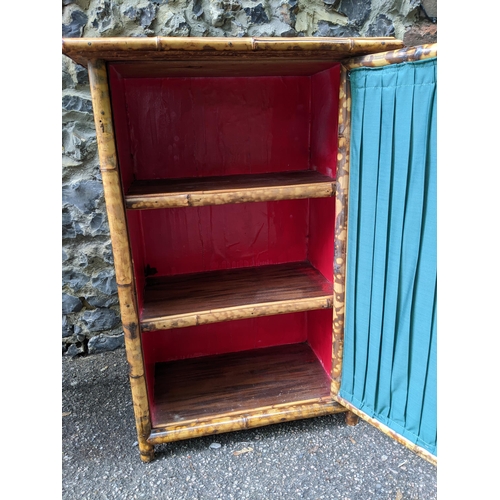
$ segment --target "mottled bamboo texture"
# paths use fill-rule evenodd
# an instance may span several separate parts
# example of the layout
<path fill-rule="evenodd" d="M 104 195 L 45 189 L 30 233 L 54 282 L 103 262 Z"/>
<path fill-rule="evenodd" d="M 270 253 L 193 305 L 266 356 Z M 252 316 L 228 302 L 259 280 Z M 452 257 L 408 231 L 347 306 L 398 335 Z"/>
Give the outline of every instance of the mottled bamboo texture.
<path fill-rule="evenodd" d="M 89 76 L 94 114 L 101 172 L 112 246 L 120 306 L 120 311 L 124 333 L 132 394 L 140 454 L 143 461 L 150 461 L 153 457 L 153 448 L 147 441 L 151 431 L 151 427 L 140 337 L 137 305 L 127 227 L 118 169 L 106 65 L 102 60 L 89 61 Z"/>
<path fill-rule="evenodd" d="M 214 419 L 200 420 L 195 420 L 181 424 L 173 424 L 163 427 L 155 428 L 148 442 L 153 445 L 209 435 L 242 430 L 295 420 L 304 419 L 332 414 L 346 412 L 345 408 L 336 402 L 328 401 L 323 402 L 317 401 L 309 401 L 307 402 L 297 402 L 293 404 L 277 405 L 265 408 L 258 408 L 250 412 L 230 415 L 222 415 Z"/>
<path fill-rule="evenodd" d="M 344 334 L 345 299 L 346 267 L 347 229 L 348 190 L 349 186 L 349 153 L 350 131 L 350 111 L 351 105 L 350 90 L 347 77 L 347 69 L 342 66 L 339 93 L 338 142 L 337 165 L 336 212 L 334 257 L 333 317 L 332 356 L 332 393 L 337 394 L 340 389 L 341 378 Z"/>
<path fill-rule="evenodd" d="M 174 37 L 127 38 L 69 38 L 63 39 L 63 53 L 85 67 L 89 59 L 117 60 L 153 60 L 192 56 L 203 53 L 204 57 L 212 58 L 226 54 L 231 57 L 236 54 L 240 57 L 281 57 L 288 58 L 322 55 L 327 56 L 332 61 L 383 51 L 395 50 L 404 47 L 402 42 L 391 37 L 371 38 L 334 38 L 327 37 L 271 38 L 236 37 L 218 38 L 194 37 L 190 38 Z"/>
<path fill-rule="evenodd" d="M 437 57 L 437 43 L 399 49 L 363 56 L 353 58 L 345 63 L 346 66 L 349 70 L 360 67 L 380 67 L 392 64 L 422 60 Z"/>
<path fill-rule="evenodd" d="M 238 269 L 222 270 L 191 274 L 187 276 L 154 277 L 147 279 L 141 323 L 142 331 L 149 331 L 179 328 L 226 321 L 328 308 L 332 308 L 331 285 L 317 270 L 307 263 L 293 263 Z"/>
<path fill-rule="evenodd" d="M 314 171 L 301 171 L 284 173 L 220 176 L 206 178 L 135 181 L 124 198 L 127 209 L 149 209 L 217 205 L 236 203 L 244 203 L 296 199 L 332 197 L 335 193 L 335 182 L 330 178 Z"/>
<path fill-rule="evenodd" d="M 350 403 L 344 399 L 334 394 L 333 399 L 353 413 L 369 423 L 399 443 L 403 445 L 428 462 L 436 466 L 437 464 L 437 457 L 403 437 L 388 427 L 376 420 L 370 417 L 355 407 Z"/>

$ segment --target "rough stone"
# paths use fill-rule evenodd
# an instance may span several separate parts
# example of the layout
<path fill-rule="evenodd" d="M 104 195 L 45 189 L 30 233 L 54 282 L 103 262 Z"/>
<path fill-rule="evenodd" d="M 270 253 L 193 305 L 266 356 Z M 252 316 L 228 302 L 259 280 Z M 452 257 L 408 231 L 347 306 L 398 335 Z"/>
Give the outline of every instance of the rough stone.
<path fill-rule="evenodd" d="M 154 3 L 150 3 L 146 6 L 141 8 L 136 8 L 133 6 L 131 6 L 124 11 L 124 15 L 130 19 L 139 23 L 142 28 L 149 28 L 152 24 L 156 18 L 158 10 L 158 5 Z"/>
<path fill-rule="evenodd" d="M 344 14 L 348 17 L 349 23 L 359 28 L 361 28 L 369 18 L 371 11 L 371 0 L 342 0 L 339 7 L 339 11 Z"/>
<path fill-rule="evenodd" d="M 97 309 L 89 311 L 85 311 L 82 316 L 82 320 L 84 323 L 88 331 L 93 332 L 98 332 L 110 330 L 117 326 L 120 322 L 118 314 L 114 310 L 110 309 Z"/>
<path fill-rule="evenodd" d="M 83 180 L 62 187 L 62 197 L 63 203 L 73 205 L 79 209 L 82 213 L 90 213 L 95 209 L 97 202 L 103 197 L 103 190 L 102 185 L 99 181 Z"/>
<path fill-rule="evenodd" d="M 66 69 L 63 64 L 62 75 L 62 88 L 65 89 L 70 88 L 74 88 L 74 84 L 73 79 L 71 75 L 67 69 Z"/>
<path fill-rule="evenodd" d="M 175 14 L 169 13 L 164 19 L 163 25 L 160 29 L 160 34 L 163 36 L 170 36 L 189 37 L 191 29 L 185 18 L 184 13 L 177 13 Z"/>
<path fill-rule="evenodd" d="M 75 74 L 77 81 L 78 85 L 87 85 L 89 84 L 88 71 L 86 68 L 80 65 L 75 64 Z"/>
<path fill-rule="evenodd" d="M 77 325 L 74 325 L 74 335 L 75 335 L 78 342 L 83 342 L 85 339 L 85 333 L 81 327 Z"/>
<path fill-rule="evenodd" d="M 423 21 L 409 28 L 404 35 L 403 40 L 406 46 L 415 46 L 424 44 L 437 43 L 437 25 L 427 21 Z"/>
<path fill-rule="evenodd" d="M 89 24 L 100 34 L 107 36 L 117 36 L 120 32 L 123 26 L 120 16 L 119 8 L 117 4 L 108 0 L 100 0 L 95 9 L 91 12 Z"/>
<path fill-rule="evenodd" d="M 93 287 L 107 295 L 112 295 L 117 293 L 117 286 L 116 282 L 115 273 L 111 270 L 107 270 L 100 272 L 97 276 L 92 279 L 92 283 Z"/>
<path fill-rule="evenodd" d="M 111 244 L 109 244 L 104 250 L 102 255 L 105 262 L 112 265 L 114 264 L 114 259 Z"/>
<path fill-rule="evenodd" d="M 74 95 L 64 95 L 62 99 L 62 107 L 67 111 L 79 111 L 77 112 L 92 114 L 92 103 L 90 99 L 85 99 L 80 96 Z"/>
<path fill-rule="evenodd" d="M 202 0 L 193 0 L 192 11 L 194 16 L 198 18 L 202 16 L 204 12 L 203 6 L 202 4 Z"/>
<path fill-rule="evenodd" d="M 359 32 L 355 27 L 351 26 L 341 26 L 333 24 L 327 21 L 319 21 L 317 31 L 313 33 L 313 36 L 322 37 L 356 37 L 361 36 Z"/>
<path fill-rule="evenodd" d="M 124 346 L 124 334 L 115 336 L 103 335 L 98 335 L 91 338 L 88 343 L 88 350 L 89 354 L 95 354 L 103 352 L 113 351 L 116 349 Z"/>
<path fill-rule="evenodd" d="M 84 354 L 85 350 L 83 345 L 78 346 L 77 344 L 71 344 L 68 348 L 65 354 L 65 355 L 69 356 L 73 358 L 80 355 Z"/>
<path fill-rule="evenodd" d="M 269 18 L 263 5 L 260 3 L 253 7 L 243 9 L 249 17 L 251 23 L 258 24 L 263 24 L 269 22 Z"/>
<path fill-rule="evenodd" d="M 71 214 L 68 209 L 63 209 L 62 214 L 62 239 L 72 239 L 76 237 L 76 233 L 74 228 L 73 219 Z"/>
<path fill-rule="evenodd" d="M 293 27 L 297 32 L 299 36 L 310 36 L 317 31 L 319 22 L 324 21 L 331 23 L 333 25 L 343 26 L 348 24 L 349 20 L 345 15 L 334 10 L 326 7 L 322 0 L 310 0 L 306 3 L 300 2 L 298 5 L 295 23 Z"/>
<path fill-rule="evenodd" d="M 63 270 L 62 275 L 63 285 L 66 284 L 75 291 L 77 291 L 81 289 L 90 281 L 90 277 L 84 274 L 74 270 L 70 269 L 71 270 Z"/>
<path fill-rule="evenodd" d="M 96 236 L 101 235 L 109 234 L 109 227 L 106 216 L 102 213 L 95 213 L 92 217 L 89 227 L 90 227 L 92 235 Z"/>
<path fill-rule="evenodd" d="M 70 16 L 70 21 L 66 24 L 62 24 L 62 37 L 81 37 L 83 33 L 84 28 L 88 21 L 88 17 L 83 11 L 75 9 L 71 11 Z"/>
<path fill-rule="evenodd" d="M 74 332 L 73 325 L 69 323 L 68 317 L 64 315 L 63 317 L 62 315 L 62 339 L 67 338 L 72 336 Z"/>
<path fill-rule="evenodd" d="M 63 293 L 62 296 L 62 314 L 68 314 L 78 312 L 83 308 L 83 304 L 81 303 L 80 299 L 69 294 Z"/>
<path fill-rule="evenodd" d="M 421 8 L 424 12 L 431 22 L 437 22 L 437 0 L 422 0 L 421 3 Z"/>
<path fill-rule="evenodd" d="M 395 35 L 395 29 L 393 24 L 391 20 L 386 16 L 382 14 L 377 16 L 374 22 L 370 24 L 367 31 L 366 36 L 375 37 L 387 37 Z"/>
<path fill-rule="evenodd" d="M 98 308 L 107 308 L 118 304 L 118 299 L 117 295 L 103 297 L 97 296 L 91 296 L 87 297 L 87 301 L 90 306 Z"/>
<path fill-rule="evenodd" d="M 97 145 L 94 129 L 89 128 L 85 123 L 77 122 L 69 122 L 65 124 L 62 133 L 62 137 L 63 151 L 64 155 L 69 157 L 78 162 L 82 161 L 90 154 L 95 154 Z"/>

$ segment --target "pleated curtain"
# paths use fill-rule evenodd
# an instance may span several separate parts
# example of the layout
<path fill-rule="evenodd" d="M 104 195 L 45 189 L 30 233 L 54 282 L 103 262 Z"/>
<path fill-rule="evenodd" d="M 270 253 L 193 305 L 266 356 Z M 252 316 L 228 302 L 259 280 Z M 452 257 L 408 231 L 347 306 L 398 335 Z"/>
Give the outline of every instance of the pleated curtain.
<path fill-rule="evenodd" d="M 436 186 L 437 149 L 436 112 L 436 59 L 352 70 L 350 76 L 352 104 L 350 173 L 346 283 L 346 305 L 344 351 L 340 396 L 407 439 L 437 456 L 436 316 L 437 254 Z"/>

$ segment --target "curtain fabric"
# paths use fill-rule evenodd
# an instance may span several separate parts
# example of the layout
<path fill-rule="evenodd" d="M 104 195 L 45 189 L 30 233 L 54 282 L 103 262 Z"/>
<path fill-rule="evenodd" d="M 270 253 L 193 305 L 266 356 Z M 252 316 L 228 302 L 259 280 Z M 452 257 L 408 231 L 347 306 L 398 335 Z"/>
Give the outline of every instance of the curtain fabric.
<path fill-rule="evenodd" d="M 349 196 L 344 353 L 340 396 L 412 442 L 437 456 L 436 315 L 437 252 L 436 179 L 437 158 L 436 103 L 436 58 L 375 68 L 360 68 L 350 72 L 352 105 L 351 128 L 350 184 Z"/>

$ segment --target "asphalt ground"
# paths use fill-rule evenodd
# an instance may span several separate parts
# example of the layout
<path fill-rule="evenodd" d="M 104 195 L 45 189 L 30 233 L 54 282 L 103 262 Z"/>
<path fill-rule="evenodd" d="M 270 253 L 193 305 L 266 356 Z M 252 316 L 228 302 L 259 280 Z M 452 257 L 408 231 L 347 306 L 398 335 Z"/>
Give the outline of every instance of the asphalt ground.
<path fill-rule="evenodd" d="M 62 357 L 62 499 L 86 500 L 170 499 L 174 500 L 193 499 L 263 499 L 414 500 L 419 499 L 432 500 L 437 498 L 437 468 L 362 420 L 355 426 L 346 426 L 343 414 L 284 423 L 248 430 L 186 440 L 155 447 L 155 461 L 145 464 L 139 458 L 125 351 L 122 347 L 117 351 L 77 358 Z"/>

